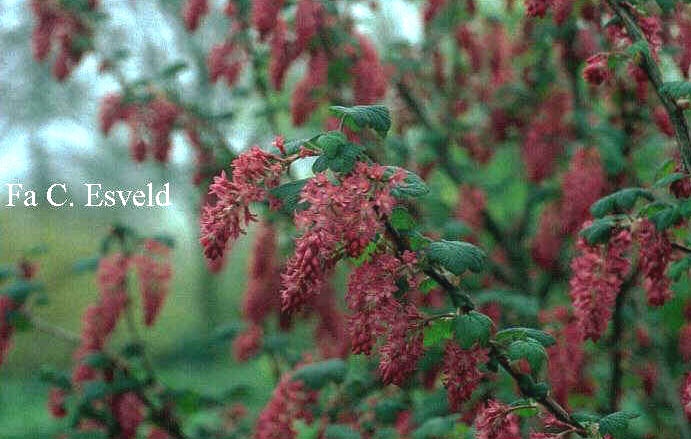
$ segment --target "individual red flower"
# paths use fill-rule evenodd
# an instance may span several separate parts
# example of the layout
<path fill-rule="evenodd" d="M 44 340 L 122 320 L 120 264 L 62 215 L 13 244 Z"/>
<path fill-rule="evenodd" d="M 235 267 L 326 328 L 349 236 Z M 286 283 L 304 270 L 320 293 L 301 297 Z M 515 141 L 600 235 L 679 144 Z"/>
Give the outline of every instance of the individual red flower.
<path fill-rule="evenodd" d="M 663 133 L 669 137 L 673 138 L 675 135 L 675 131 L 667 112 L 663 106 L 660 105 L 654 108 L 653 117 L 656 124 L 659 130 Z"/>
<path fill-rule="evenodd" d="M 53 387 L 50 391 L 48 405 L 52 416 L 56 418 L 62 418 L 67 415 L 67 411 L 65 406 L 65 402 L 66 394 L 64 390 L 59 388 Z"/>
<path fill-rule="evenodd" d="M 644 277 L 644 286 L 647 292 L 648 305 L 652 306 L 662 306 L 672 295 L 670 288 L 670 281 L 664 274 L 672 253 L 672 246 L 665 232 L 661 232 L 657 231 L 653 223 L 646 219 L 641 221 L 635 235 L 635 237 L 639 244 L 639 253 L 641 270 Z"/>
<path fill-rule="evenodd" d="M 249 359 L 257 354 L 261 348 L 263 341 L 263 331 L 261 327 L 257 325 L 251 325 L 246 331 L 236 336 L 233 343 L 233 350 L 234 358 L 239 362 L 245 362 Z"/>
<path fill-rule="evenodd" d="M 691 373 L 687 373 L 684 378 L 680 391 L 680 398 L 683 409 L 687 419 L 691 420 Z"/>
<path fill-rule="evenodd" d="M 172 277 L 172 269 L 169 258 L 169 249 L 163 244 L 154 240 L 148 240 L 144 245 L 144 252 L 134 257 L 133 262 L 137 270 L 140 286 L 140 291 L 144 313 L 144 324 L 151 327 L 160 311 L 168 293 L 170 281 Z"/>
<path fill-rule="evenodd" d="M 594 55 L 593 55 L 586 60 L 586 66 L 583 71 L 583 75 L 586 81 L 587 82 L 592 85 L 599 85 L 611 78 L 612 74 L 608 64 L 608 55 L 604 53 L 599 53 Z"/>
<path fill-rule="evenodd" d="M 10 297 L 0 294 L 0 366 L 2 365 L 12 344 L 12 336 L 14 332 L 14 327 L 10 324 L 9 317 L 10 312 L 16 309 L 16 305 Z"/>
<path fill-rule="evenodd" d="M 482 407 L 475 420 L 476 439 L 521 439 L 519 419 L 516 415 L 510 412 L 510 408 L 505 404 L 492 400 L 488 400 L 483 408 Z"/>
<path fill-rule="evenodd" d="M 526 14 L 530 17 L 544 17 L 547 11 L 553 4 L 553 0 L 525 0 Z"/>
<path fill-rule="evenodd" d="M 479 384 L 484 375 L 478 368 L 481 365 L 487 363 L 489 359 L 487 350 L 475 345 L 472 349 L 462 349 L 458 344 L 453 341 L 448 341 L 446 345 L 443 364 L 443 371 L 445 375 L 444 382 L 444 386 L 446 387 L 451 410 L 455 412 L 459 412 L 463 403 L 469 400 L 471 396 Z"/>
<path fill-rule="evenodd" d="M 577 247 L 581 254 L 573 259 L 571 265 L 572 274 L 570 282 L 570 293 L 575 316 L 584 334 L 584 338 L 589 338 L 596 342 L 605 330 L 611 316 L 616 299 L 625 276 L 629 270 L 631 262 L 624 256 L 631 244 L 631 236 L 628 230 L 622 230 L 615 233 L 606 246 L 590 246 L 582 237 L 578 239 Z"/>
<path fill-rule="evenodd" d="M 207 14 L 209 9 L 208 0 L 187 0 L 182 9 L 183 18 L 186 29 L 191 32 L 196 31 L 203 17 Z"/>
<path fill-rule="evenodd" d="M 439 13 L 446 3 L 446 0 L 427 0 L 426 4 L 423 11 L 423 19 L 425 24 L 431 22 Z"/>

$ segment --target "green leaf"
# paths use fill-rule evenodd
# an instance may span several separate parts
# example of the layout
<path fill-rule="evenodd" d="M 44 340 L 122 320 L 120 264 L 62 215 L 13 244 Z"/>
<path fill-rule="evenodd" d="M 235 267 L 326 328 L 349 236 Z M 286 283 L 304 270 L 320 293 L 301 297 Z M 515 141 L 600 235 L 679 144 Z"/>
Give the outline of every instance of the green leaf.
<path fill-rule="evenodd" d="M 628 211 L 632 208 L 639 197 L 645 198 L 651 201 L 654 201 L 654 196 L 647 190 L 639 188 L 626 188 L 606 196 L 597 201 L 591 206 L 590 210 L 594 217 L 601 218 L 610 213 Z"/>
<path fill-rule="evenodd" d="M 347 173 L 351 171 L 356 162 L 359 155 L 364 151 L 363 147 L 352 143 L 348 141 L 344 134 L 338 131 L 330 131 L 317 138 L 316 144 L 323 153 L 314 163 L 312 169 L 314 173 L 322 172 L 329 168 L 335 172 Z"/>
<path fill-rule="evenodd" d="M 324 439 L 360 439 L 361 436 L 359 432 L 355 430 L 351 427 L 347 425 L 339 424 L 332 424 L 327 426 L 323 435 Z"/>
<path fill-rule="evenodd" d="M 179 61 L 171 64 L 162 69 L 159 75 L 162 79 L 169 79 L 173 77 L 184 70 L 188 68 L 187 63 L 183 61 Z"/>
<path fill-rule="evenodd" d="M 460 316 L 456 320 L 456 337 L 462 348 L 467 349 L 471 348 L 476 343 L 482 346 L 487 345 L 490 337 L 491 329 L 493 324 L 491 319 L 487 316 L 474 310 Z"/>
<path fill-rule="evenodd" d="M 529 339 L 525 340 L 518 340 L 511 343 L 507 350 L 507 356 L 513 361 L 517 361 L 522 359 L 526 359 L 531 368 L 531 372 L 533 376 L 537 375 L 541 370 L 543 365 L 547 360 L 547 354 L 543 346 L 535 340 Z"/>
<path fill-rule="evenodd" d="M 104 398 L 106 396 L 110 393 L 110 389 L 106 383 L 102 381 L 91 381 L 84 384 L 83 397 L 85 401 L 91 401 Z"/>
<path fill-rule="evenodd" d="M 270 194 L 277 198 L 281 201 L 281 210 L 286 213 L 291 213 L 300 208 L 300 195 L 303 188 L 310 179 L 302 179 L 283 184 L 270 190 Z"/>
<path fill-rule="evenodd" d="M 467 270 L 474 272 L 479 272 L 483 270 L 486 263 L 486 255 L 481 249 L 474 245 L 466 242 L 442 240 L 429 244 L 425 251 L 425 253 L 431 262 L 440 265 L 455 275 L 460 275 Z"/>
<path fill-rule="evenodd" d="M 406 405 L 401 401 L 397 399 L 388 398 L 380 401 L 375 405 L 374 410 L 375 418 L 378 422 L 388 424 L 393 424 L 396 420 L 399 413 L 406 409 Z"/>
<path fill-rule="evenodd" d="M 515 341 L 535 341 L 541 344 L 542 346 L 547 347 L 554 345 L 556 342 L 553 336 L 543 331 L 537 329 L 520 327 L 516 327 L 512 328 L 507 328 L 496 333 L 494 339 L 501 344 L 507 345 Z"/>
<path fill-rule="evenodd" d="M 691 257 L 687 256 L 677 261 L 672 262 L 667 270 L 667 276 L 673 280 L 678 281 L 684 273 L 688 272 L 689 269 L 691 269 Z"/>
<path fill-rule="evenodd" d="M 661 91 L 666 94 L 673 99 L 681 99 L 687 97 L 691 97 L 691 82 L 685 81 L 670 81 L 663 84 Z"/>
<path fill-rule="evenodd" d="M 357 106 L 351 107 L 333 106 L 329 108 L 330 113 L 335 116 L 340 117 L 349 128 L 355 131 L 358 131 L 363 128 L 371 128 L 379 133 L 383 137 L 385 138 L 391 126 L 391 118 L 388 107 L 381 105 L 369 105 L 365 106 Z"/>
<path fill-rule="evenodd" d="M 650 215 L 649 218 L 655 225 L 658 231 L 663 231 L 676 224 L 680 221 L 682 216 L 679 207 L 675 205 L 667 205 L 667 206 L 658 211 L 655 212 Z"/>
<path fill-rule="evenodd" d="M 453 320 L 448 318 L 439 318 L 431 321 L 424 329 L 424 347 L 429 348 L 440 344 L 445 340 L 452 338 L 453 334 Z"/>
<path fill-rule="evenodd" d="M 426 195 L 429 193 L 429 189 L 423 179 L 416 174 L 407 170 L 403 169 L 406 175 L 402 184 L 395 187 L 390 191 L 392 195 L 397 198 L 418 198 Z M 401 168 L 390 166 L 387 169 L 387 174 L 391 175 Z"/>
<path fill-rule="evenodd" d="M 83 358 L 82 363 L 93 368 L 98 369 L 103 369 L 110 366 L 112 363 L 108 356 L 102 353 L 92 353 Z"/>
<path fill-rule="evenodd" d="M 292 379 L 304 381 L 305 385 L 313 389 L 319 389 L 331 382 L 335 382 L 339 383 L 344 380 L 346 371 L 345 363 L 340 359 L 332 359 L 326 361 L 305 365 L 294 372 Z"/>
<path fill-rule="evenodd" d="M 41 285 L 31 282 L 23 280 L 17 280 L 12 284 L 7 287 L 2 293 L 7 295 L 14 301 L 19 303 L 23 303 L 31 293 L 38 291 L 42 289 Z"/>
<path fill-rule="evenodd" d="M 403 207 L 398 206 L 394 208 L 389 218 L 392 226 L 396 230 L 400 232 L 406 232 L 414 229 L 416 225 L 415 221 L 408 211 Z"/>
<path fill-rule="evenodd" d="M 670 174 L 657 180 L 654 184 L 654 186 L 659 187 L 666 187 L 675 182 L 687 177 L 684 173 L 678 172 L 674 172 Z"/>
<path fill-rule="evenodd" d="M 616 224 L 611 218 L 604 218 L 596 220 L 588 227 L 580 231 L 580 235 L 591 245 L 603 244 L 608 241 Z"/>
<path fill-rule="evenodd" d="M 296 435 L 296 439 L 316 439 L 319 437 L 320 423 L 316 422 L 308 424 L 304 421 L 300 419 L 294 420 L 292 425 L 297 434 Z"/>
<path fill-rule="evenodd" d="M 444 438 L 451 435 L 454 431 L 456 415 L 452 415 L 445 417 L 435 417 L 428 420 L 413 432 L 413 439 L 433 439 Z"/>
<path fill-rule="evenodd" d="M 603 437 L 606 435 L 611 435 L 613 439 L 628 439 L 628 433 L 629 421 L 640 416 L 636 413 L 627 411 L 621 411 L 610 414 L 604 417 L 599 420 L 599 432 Z"/>
<path fill-rule="evenodd" d="M 92 272 L 97 269 L 100 261 L 100 257 L 94 257 L 90 258 L 87 258 L 79 260 L 73 263 L 72 269 L 75 274 L 80 274 L 88 272 Z"/>

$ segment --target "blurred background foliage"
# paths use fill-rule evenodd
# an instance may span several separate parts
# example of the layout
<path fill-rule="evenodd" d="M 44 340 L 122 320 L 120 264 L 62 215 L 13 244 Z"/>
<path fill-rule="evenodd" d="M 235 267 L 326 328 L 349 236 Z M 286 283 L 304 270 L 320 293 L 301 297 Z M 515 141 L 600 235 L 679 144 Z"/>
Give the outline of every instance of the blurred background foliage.
<path fill-rule="evenodd" d="M 133 164 L 127 150 L 127 128 L 120 126 L 106 139 L 98 130 L 98 103 L 108 92 L 120 89 L 111 76 L 99 75 L 96 58 L 88 55 L 67 81 L 59 84 L 51 76 L 49 64 L 39 64 L 32 60 L 29 40 L 33 24 L 25 0 L 1 0 L 0 13 L 0 183 L 18 182 L 42 192 L 52 182 L 68 182 L 73 188 L 85 182 L 99 182 L 106 186 L 122 188 L 171 182 L 173 201 L 172 208 L 106 210 L 102 209 L 0 208 L 0 264 L 10 263 L 29 253 L 40 265 L 39 278 L 50 302 L 36 313 L 65 328 L 79 331 L 81 311 L 98 295 L 93 273 L 74 274 L 74 263 L 94 257 L 113 223 L 128 225 L 144 235 L 170 235 L 174 240 L 174 283 L 158 323 L 144 336 L 164 383 L 219 395 L 238 385 L 249 385 L 252 390 L 243 401 L 255 414 L 265 402 L 273 385 L 272 368 L 266 356 L 240 365 L 233 361 L 227 340 L 218 337 L 217 327 L 240 319 L 240 305 L 244 291 L 247 253 L 252 237 L 241 239 L 234 247 L 222 274 L 209 275 L 197 239 L 200 190 L 192 184 L 193 163 L 181 135 L 175 135 L 172 160 L 164 167 L 151 163 Z M 125 48 L 129 55 L 123 63 L 123 73 L 135 78 L 143 72 L 157 72 L 174 63 L 183 62 L 190 67 L 168 80 L 167 87 L 177 90 L 185 101 L 213 114 L 231 112 L 233 117 L 219 127 L 235 151 L 253 144 L 269 144 L 274 134 L 264 114 L 262 97 L 255 95 L 247 73 L 235 87 L 208 84 L 205 57 L 212 45 L 226 32 L 227 24 L 221 14 L 209 14 L 203 27 L 192 36 L 185 31 L 179 14 L 179 0 L 103 0 L 103 10 L 109 15 L 96 35 L 97 52 L 112 57 Z M 45 408 L 48 385 L 40 383 L 38 364 L 50 364 L 65 370 L 70 367 L 73 347 L 36 332 L 16 334 L 12 353 L 0 371 L 0 439 L 51 437 L 60 427 Z M 358 27 L 376 42 L 382 57 L 395 62 L 397 44 L 420 42 L 422 35 L 418 2 L 381 0 L 379 13 L 373 15 L 361 1 L 352 6 Z M 501 225 L 508 225 L 523 209 L 529 189 L 516 170 L 520 165 L 519 144 L 502 147 L 475 182 L 492 194 L 487 209 Z M 655 181 L 655 163 L 662 163 L 670 151 L 658 146 L 665 141 L 657 133 L 641 143 L 633 153 L 633 162 L 643 187 Z M 297 129 L 290 122 L 290 84 L 283 92 L 271 96 L 270 105 L 278 110 L 277 127 L 286 138 L 299 138 L 321 129 L 320 117 Z M 659 312 L 657 330 L 673 342 L 682 323 L 680 309 L 689 295 L 688 282 L 677 283 L 677 297 Z M 447 211 L 456 205 L 457 187 L 447 176 L 438 173 L 428 182 L 439 209 Z M 594 130 L 605 164 L 619 166 L 620 142 L 609 126 Z M 478 0 L 481 15 L 500 17 L 509 27 L 517 25 L 522 10 L 504 17 L 503 0 Z M 595 381 L 609 373 L 606 361 L 593 366 Z M 290 69 L 288 84 L 301 79 L 304 66 Z M 471 169 L 472 161 L 457 151 L 454 160 Z M 289 341 L 297 347 L 311 341 L 299 336 L 302 328 Z M 208 421 L 202 411 L 195 421 L 201 425 Z M 426 212 L 436 218 L 431 201 Z M 115 345 L 125 339 L 116 334 Z"/>

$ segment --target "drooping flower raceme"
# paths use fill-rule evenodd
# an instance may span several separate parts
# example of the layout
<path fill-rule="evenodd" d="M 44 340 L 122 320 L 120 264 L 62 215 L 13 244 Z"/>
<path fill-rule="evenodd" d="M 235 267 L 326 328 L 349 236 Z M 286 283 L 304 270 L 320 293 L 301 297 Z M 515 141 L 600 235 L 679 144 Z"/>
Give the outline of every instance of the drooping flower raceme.
<path fill-rule="evenodd" d="M 232 178 L 229 180 L 224 170 L 209 187 L 209 192 L 215 199 L 212 203 L 204 206 L 200 220 L 201 226 L 201 236 L 200 240 L 207 258 L 214 261 L 222 257 L 229 242 L 234 240 L 244 233 L 249 223 L 256 220 L 254 215 L 249 211 L 249 205 L 254 202 L 263 201 L 267 195 L 267 190 L 278 186 L 285 162 L 277 156 L 263 151 L 255 146 L 237 157 L 232 164 Z"/>
<path fill-rule="evenodd" d="M 308 204 L 308 208 L 295 214 L 294 221 L 298 229 L 304 234 L 295 240 L 295 255 L 288 261 L 285 272 L 282 276 L 282 286 L 281 293 L 284 309 L 288 311 L 296 311 L 324 286 L 325 276 L 339 258 L 346 256 L 357 257 L 377 234 L 384 231 L 383 219 L 391 213 L 395 203 L 391 190 L 393 186 L 401 183 L 405 177 L 402 171 L 389 176 L 384 167 L 377 165 L 369 165 L 359 162 L 351 173 L 341 177 L 339 184 L 333 184 L 324 173 L 318 174 L 307 183 L 301 192 L 301 201 Z"/>
<path fill-rule="evenodd" d="M 614 234 L 606 246 L 591 246 L 581 237 L 576 245 L 581 254 L 573 259 L 571 264 L 572 276 L 570 282 L 570 293 L 575 316 L 584 333 L 584 338 L 597 341 L 605 330 L 610 319 L 617 296 L 626 275 L 630 267 L 630 261 L 624 256 L 631 244 L 631 233 L 627 230 L 621 230 Z"/>
<path fill-rule="evenodd" d="M 670 259 L 672 252 L 672 245 L 664 232 L 657 231 L 654 224 L 647 219 L 642 221 L 635 234 L 636 239 L 639 244 L 640 264 L 644 279 L 644 284 L 647 294 L 648 304 L 652 306 L 661 306 L 671 297 L 672 293 L 669 287 L 670 283 L 669 279 L 665 276 L 665 271 Z"/>

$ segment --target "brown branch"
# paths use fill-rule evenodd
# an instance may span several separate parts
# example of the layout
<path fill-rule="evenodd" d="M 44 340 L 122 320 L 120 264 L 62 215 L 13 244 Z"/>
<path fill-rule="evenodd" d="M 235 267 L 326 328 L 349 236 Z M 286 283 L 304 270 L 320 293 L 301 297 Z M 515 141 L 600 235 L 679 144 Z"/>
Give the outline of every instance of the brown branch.
<path fill-rule="evenodd" d="M 527 397 L 532 397 L 548 411 L 554 415 L 557 419 L 573 428 L 573 430 L 583 437 L 587 436 L 587 432 L 583 426 L 576 420 L 560 405 L 548 394 L 541 396 L 532 395 L 528 393 L 523 385 L 528 380 L 533 380 L 528 376 L 518 371 L 513 368 L 508 358 L 493 346 L 494 353 L 500 364 L 519 385 L 522 394 Z M 448 280 L 445 275 L 434 268 L 426 268 L 424 273 L 441 285 L 448 293 L 454 305 L 458 309 L 463 313 L 467 313 L 475 308 L 472 300 Z M 398 255 L 410 249 L 407 240 L 394 229 L 388 220 L 385 223 L 387 232 L 394 244 Z"/>
<path fill-rule="evenodd" d="M 639 65 L 645 72 L 648 78 L 665 109 L 674 127 L 676 140 L 684 166 L 687 172 L 691 172 L 691 138 L 688 123 L 683 113 L 683 109 L 678 105 L 676 101 L 666 94 L 663 90 L 663 82 L 661 70 L 653 57 L 647 44 L 647 40 L 637 23 L 634 15 L 630 10 L 630 6 L 619 0 L 606 0 L 607 3 L 621 21 L 626 29 L 629 37 L 633 43 L 645 43 L 647 50 L 640 52 L 641 59 Z"/>

